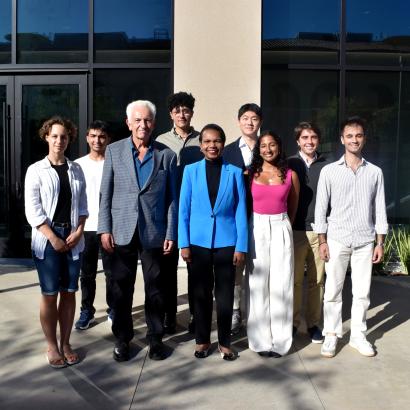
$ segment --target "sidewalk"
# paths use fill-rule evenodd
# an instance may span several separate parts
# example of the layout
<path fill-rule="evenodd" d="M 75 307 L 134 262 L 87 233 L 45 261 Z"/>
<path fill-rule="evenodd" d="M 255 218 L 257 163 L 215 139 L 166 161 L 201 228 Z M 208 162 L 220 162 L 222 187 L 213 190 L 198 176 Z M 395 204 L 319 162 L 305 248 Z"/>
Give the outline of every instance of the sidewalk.
<path fill-rule="evenodd" d="M 245 332 L 234 339 L 234 346 L 241 356 L 234 362 L 222 361 L 216 351 L 207 359 L 199 360 L 193 357 L 194 339 L 186 332 L 187 314 L 186 269 L 181 268 L 179 274 L 179 306 L 177 334 L 164 339 L 172 355 L 162 363 L 149 360 L 147 353 L 143 308 L 142 275 L 138 272 L 133 309 L 135 336 L 132 345 L 132 359 L 125 363 L 117 363 L 112 358 L 113 340 L 105 312 L 104 295 L 104 275 L 99 273 L 97 282 L 96 325 L 85 331 L 72 331 L 72 345 L 84 358 L 78 365 L 58 370 L 51 369 L 45 361 L 45 344 L 38 317 L 39 291 L 37 275 L 30 264 L 0 259 L 0 406 L 1 410 L 96 409 L 297 409 L 406 409 L 410 402 L 410 390 L 407 385 L 410 378 L 410 280 L 374 277 L 368 320 L 368 338 L 377 347 L 378 355 L 373 358 L 365 358 L 348 346 L 348 334 L 341 340 L 336 358 L 327 359 L 320 356 L 320 345 L 311 344 L 305 333 L 299 332 L 289 355 L 280 359 L 262 358 L 248 349 Z M 344 322 L 345 331 L 349 328 L 350 306 L 350 279 L 346 282 Z M 215 331 L 211 340 L 216 341 Z"/>

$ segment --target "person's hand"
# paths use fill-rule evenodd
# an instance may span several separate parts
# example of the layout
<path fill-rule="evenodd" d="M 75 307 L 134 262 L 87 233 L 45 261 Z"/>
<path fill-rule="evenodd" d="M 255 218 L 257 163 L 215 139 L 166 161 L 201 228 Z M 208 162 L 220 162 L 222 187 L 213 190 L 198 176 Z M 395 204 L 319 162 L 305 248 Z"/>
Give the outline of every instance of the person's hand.
<path fill-rule="evenodd" d="M 61 253 L 66 252 L 70 249 L 69 248 L 65 241 L 57 236 L 55 235 L 54 235 L 49 239 L 50 243 L 56 251 Z"/>
<path fill-rule="evenodd" d="M 79 241 L 80 241 L 82 233 L 75 231 L 76 232 L 72 232 L 66 239 L 66 241 L 65 241 L 69 249 L 71 249 L 76 246 Z"/>
<path fill-rule="evenodd" d="M 114 252 L 114 239 L 112 234 L 110 233 L 103 233 L 101 236 L 101 242 L 103 249 L 107 252 L 111 254 Z"/>
<path fill-rule="evenodd" d="M 372 262 L 375 264 L 377 264 L 381 262 L 383 258 L 384 253 L 384 249 L 383 246 L 377 245 L 376 245 L 373 252 Z"/>
<path fill-rule="evenodd" d="M 171 253 L 174 247 L 174 241 L 165 239 L 163 246 L 163 254 L 166 255 Z"/>
<path fill-rule="evenodd" d="M 329 248 L 327 242 L 324 242 L 319 245 L 319 253 L 320 257 L 323 261 L 328 262 L 330 258 Z"/>
<path fill-rule="evenodd" d="M 233 265 L 240 267 L 241 267 L 244 265 L 245 261 L 245 253 L 241 252 L 234 252 L 233 261 Z"/>
<path fill-rule="evenodd" d="M 186 263 L 191 263 L 192 261 L 192 257 L 191 250 L 188 246 L 187 248 L 182 248 L 181 251 L 181 256 Z"/>

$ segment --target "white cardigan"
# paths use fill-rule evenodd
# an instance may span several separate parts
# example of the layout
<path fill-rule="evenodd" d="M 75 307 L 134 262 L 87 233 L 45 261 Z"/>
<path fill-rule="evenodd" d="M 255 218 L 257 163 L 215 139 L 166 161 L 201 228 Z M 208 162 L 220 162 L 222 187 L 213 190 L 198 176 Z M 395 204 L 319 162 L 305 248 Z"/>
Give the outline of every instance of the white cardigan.
<path fill-rule="evenodd" d="M 25 212 L 27 220 L 32 227 L 32 236 L 31 247 L 36 257 L 40 259 L 44 259 L 44 252 L 47 242 L 47 238 L 36 228 L 45 222 L 51 226 L 52 221 L 57 205 L 60 189 L 60 181 L 57 173 L 52 167 L 47 157 L 45 158 L 29 166 L 25 179 Z M 71 221 L 72 231 L 76 230 L 78 226 L 80 216 L 88 216 L 86 192 L 86 184 L 83 172 L 79 164 L 66 159 L 68 166 L 68 173 L 72 196 L 71 207 Z M 84 250 L 84 237 L 82 236 L 79 242 L 71 251 L 74 260 L 78 260 L 80 252 Z"/>

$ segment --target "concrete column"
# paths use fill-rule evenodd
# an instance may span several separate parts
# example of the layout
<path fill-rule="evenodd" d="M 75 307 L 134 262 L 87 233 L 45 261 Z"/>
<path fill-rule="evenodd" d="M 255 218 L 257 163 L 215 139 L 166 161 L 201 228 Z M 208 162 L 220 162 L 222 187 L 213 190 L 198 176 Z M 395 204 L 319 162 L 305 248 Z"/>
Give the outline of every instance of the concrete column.
<path fill-rule="evenodd" d="M 206 124 L 212 122 L 219 124 L 224 128 L 229 142 L 239 136 L 237 121 L 237 111 L 242 104 L 250 102 L 260 103 L 261 65 L 261 0 L 175 0 L 174 35 L 174 91 L 190 91 L 196 99 L 196 104 L 193 124 L 198 131 Z"/>

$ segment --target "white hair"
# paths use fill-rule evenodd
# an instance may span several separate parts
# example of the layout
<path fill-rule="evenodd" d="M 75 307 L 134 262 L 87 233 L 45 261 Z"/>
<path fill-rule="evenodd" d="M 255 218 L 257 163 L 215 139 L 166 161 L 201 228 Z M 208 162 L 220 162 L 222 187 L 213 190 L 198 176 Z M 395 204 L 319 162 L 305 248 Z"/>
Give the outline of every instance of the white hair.
<path fill-rule="evenodd" d="M 136 106 L 140 106 L 148 108 L 151 113 L 153 117 L 154 120 L 156 116 L 156 106 L 151 102 L 147 100 L 137 100 L 128 104 L 126 108 L 126 113 L 128 121 L 132 120 L 131 116 L 132 116 L 133 111 Z"/>

